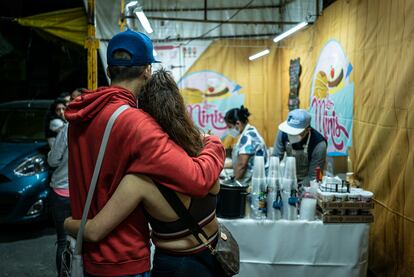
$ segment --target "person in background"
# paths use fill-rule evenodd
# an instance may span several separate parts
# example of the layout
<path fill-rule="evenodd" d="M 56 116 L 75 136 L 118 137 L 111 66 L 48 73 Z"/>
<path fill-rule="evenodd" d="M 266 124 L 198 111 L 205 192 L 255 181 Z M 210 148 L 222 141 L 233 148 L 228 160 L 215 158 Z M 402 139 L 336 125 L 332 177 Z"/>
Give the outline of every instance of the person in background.
<path fill-rule="evenodd" d="M 151 276 L 163 276 L 167 273 L 171 276 L 192 276 L 205 277 L 224 276 L 220 266 L 208 248 L 202 245 L 194 238 L 186 225 L 181 222 L 177 216 L 152 180 L 142 175 L 132 174 L 126 174 L 110 199 L 100 212 L 92 219 L 88 220 L 85 227 L 84 236 L 87 241 L 101 241 L 141 203 L 152 228 L 151 238 L 156 247 Z M 192 157 L 196 157 L 203 148 L 203 139 L 202 135 L 189 116 L 182 96 L 171 74 L 161 69 L 155 73 L 142 89 L 138 98 L 139 107 L 156 119 L 165 132 Z M 208 240 L 213 246 L 217 242 L 218 226 L 215 212 L 219 183 L 216 184 L 206 197 L 192 198 L 184 194 L 177 193 L 180 198 L 191 214 L 201 225 L 205 233 L 209 236 Z M 65 228 L 75 237 L 80 227 L 80 220 L 73 220 L 69 218 L 65 222 Z"/>
<path fill-rule="evenodd" d="M 57 236 L 56 265 L 58 274 L 60 274 L 61 262 L 61 256 L 66 244 L 66 233 L 64 229 L 64 220 L 71 215 L 68 181 L 68 152 L 67 133 L 68 125 L 64 117 L 64 112 L 67 106 L 66 99 L 59 97 L 53 104 L 51 109 L 54 111 L 55 117 L 50 120 L 49 130 L 57 134 L 56 138 L 53 137 L 48 139 L 51 149 L 48 154 L 48 163 L 50 167 L 54 168 L 50 183 L 52 190 L 49 197 L 49 202 Z M 80 89 L 76 89 L 71 93 L 62 93 L 61 95 L 70 97 L 70 101 L 83 93 Z"/>
<path fill-rule="evenodd" d="M 84 91 L 86 90 L 83 88 L 77 88 L 71 92 L 70 95 L 70 101 L 72 101 L 77 97 L 83 94 L 83 90 Z"/>
<path fill-rule="evenodd" d="M 59 96 L 58 98 L 60 98 L 64 100 L 66 105 L 71 101 L 71 93 L 70 93 L 66 91 L 64 92 L 62 92 Z"/>
<path fill-rule="evenodd" d="M 62 129 L 66 121 L 64 117 L 64 112 L 66 108 L 66 103 L 68 102 L 62 98 L 57 98 L 51 105 L 49 109 L 48 115 L 46 116 L 45 131 L 45 135 L 48 142 L 50 148 L 52 148 L 55 139 L 60 130 Z"/>
<path fill-rule="evenodd" d="M 61 257 L 66 245 L 66 233 L 64 229 L 64 220 L 71 215 L 71 210 L 70 206 L 68 182 L 68 155 L 67 132 L 68 123 L 64 123 L 64 125 L 58 134 L 50 151 L 48 154 L 48 163 L 50 166 L 55 168 L 52 175 L 50 185 L 52 189 L 49 198 L 50 207 L 56 231 L 57 237 L 56 264 L 58 274 L 60 277 L 61 261 Z"/>
<path fill-rule="evenodd" d="M 111 80 L 110 87 L 101 87 L 94 91 L 88 91 L 70 103 L 64 117 L 69 121 L 68 134 L 68 148 L 69 154 L 68 169 L 70 194 L 77 197 L 70 197 L 73 219 L 81 218 L 104 131 L 111 115 L 120 107 L 126 105 L 131 106 L 120 114 L 114 123 L 110 134 L 89 212 L 90 219 L 96 216 L 115 192 L 123 177 L 129 174 L 142 174 L 173 190 L 190 195 L 200 197 L 206 196 L 215 184 L 222 169 L 226 153 L 218 137 L 210 136 L 204 138 L 204 146 L 197 157 L 191 157 L 168 136 L 151 116 L 137 107 L 137 97 L 144 84 L 150 79 L 152 72 L 152 63 L 157 62 L 154 58 L 152 41 L 145 34 L 128 29 L 115 35 L 109 42 L 107 49 L 107 73 Z M 150 247 L 148 223 L 141 204 L 135 209 L 111 232 L 101 241 L 94 243 L 84 242 L 82 256 L 86 276 L 149 276 L 150 264 Z"/>
<path fill-rule="evenodd" d="M 296 170 L 299 187 L 302 185 L 308 186 L 311 180 L 315 179 L 316 174 L 315 172 L 317 167 L 323 169 L 326 158 L 327 141 L 320 133 L 310 126 L 311 120 L 311 116 L 305 109 L 296 109 L 289 112 L 287 119 L 279 125 L 279 130 L 274 143 L 272 156 L 278 156 L 282 160 L 285 155 L 295 157 L 296 161 Z"/>
<path fill-rule="evenodd" d="M 232 109 L 226 112 L 224 119 L 228 129 L 229 134 L 234 137 L 240 136 L 237 141 L 237 142 L 232 151 L 232 165 L 235 179 L 245 184 L 249 184 L 251 180 L 253 172 L 254 160 L 254 156 L 264 156 L 265 168 L 266 170 L 268 167 L 268 155 L 265 142 L 255 127 L 249 124 L 248 118 L 250 114 L 247 108 L 242 105 L 241 107 Z M 229 168 L 229 165 L 225 166 Z"/>

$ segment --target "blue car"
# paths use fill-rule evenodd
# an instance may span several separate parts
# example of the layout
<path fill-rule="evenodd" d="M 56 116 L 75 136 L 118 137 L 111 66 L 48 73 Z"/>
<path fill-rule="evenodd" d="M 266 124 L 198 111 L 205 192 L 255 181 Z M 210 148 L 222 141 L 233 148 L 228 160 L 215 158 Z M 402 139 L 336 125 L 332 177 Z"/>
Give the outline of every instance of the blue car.
<path fill-rule="evenodd" d="M 48 218 L 47 200 L 50 188 L 49 189 L 50 172 L 47 163 L 47 153 L 49 149 L 47 141 L 45 137 L 45 123 L 47 114 L 52 101 L 50 100 L 28 100 L 26 101 L 17 101 L 4 103 L 0 103 L 0 223 L 19 223 L 43 220 Z"/>

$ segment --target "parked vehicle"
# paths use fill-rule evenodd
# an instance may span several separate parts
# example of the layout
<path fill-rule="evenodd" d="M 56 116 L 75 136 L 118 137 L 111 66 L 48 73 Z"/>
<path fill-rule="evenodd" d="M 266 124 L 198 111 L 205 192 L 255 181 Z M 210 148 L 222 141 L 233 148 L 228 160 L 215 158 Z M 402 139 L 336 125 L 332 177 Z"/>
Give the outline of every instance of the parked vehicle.
<path fill-rule="evenodd" d="M 53 100 L 26 100 L 24 101 L 17 101 L 0 103 L 0 223 L 19 223 L 36 221 L 46 219 L 48 215 L 47 200 L 49 192 L 49 178 L 50 174 L 47 162 L 47 153 L 49 149 L 45 136 L 45 124 L 47 113 Z"/>

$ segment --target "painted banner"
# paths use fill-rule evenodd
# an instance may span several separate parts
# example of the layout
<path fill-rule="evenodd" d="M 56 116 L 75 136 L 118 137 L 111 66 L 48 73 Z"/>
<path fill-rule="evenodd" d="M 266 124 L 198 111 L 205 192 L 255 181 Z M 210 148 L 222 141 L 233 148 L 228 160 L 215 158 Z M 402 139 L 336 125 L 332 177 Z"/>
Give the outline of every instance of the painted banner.
<path fill-rule="evenodd" d="M 232 108 L 240 107 L 244 102 L 244 94 L 240 93 L 241 86 L 231 81 L 223 75 L 213 71 L 205 70 L 191 73 L 185 76 L 178 82 L 178 86 L 182 94 L 188 110 L 196 125 L 205 131 L 209 131 L 223 139 L 227 134 L 227 129 L 224 120 L 225 113 Z"/>
<path fill-rule="evenodd" d="M 328 140 L 328 156 L 345 156 L 352 143 L 352 129 L 353 107 L 354 85 L 349 78 L 353 68 L 351 64 L 348 60 L 339 42 L 335 40 L 329 40 L 322 49 L 313 75 L 310 99 L 310 106 L 309 110 L 312 115 L 312 121 L 311 125 L 322 134 Z"/>

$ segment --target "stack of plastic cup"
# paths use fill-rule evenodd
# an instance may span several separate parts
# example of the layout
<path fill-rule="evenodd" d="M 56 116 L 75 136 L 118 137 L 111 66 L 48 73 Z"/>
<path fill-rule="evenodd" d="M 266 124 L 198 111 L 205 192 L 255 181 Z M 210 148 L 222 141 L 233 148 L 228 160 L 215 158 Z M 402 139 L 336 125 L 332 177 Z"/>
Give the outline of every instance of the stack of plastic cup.
<path fill-rule="evenodd" d="M 251 217 L 255 219 L 261 219 L 265 218 L 265 205 L 266 201 L 265 198 L 266 182 L 264 162 L 264 156 L 255 156 L 254 161 L 252 181 L 251 202 Z"/>
<path fill-rule="evenodd" d="M 296 164 L 295 157 L 287 157 L 286 159 L 284 173 L 281 186 L 282 188 L 283 212 L 283 218 L 290 220 L 297 220 L 298 210 L 297 204 L 293 204 L 291 200 L 298 195 L 293 195 L 292 192 L 298 193 L 297 192 Z M 287 197 L 287 202 L 286 200 Z"/>
<path fill-rule="evenodd" d="M 270 164 L 268 173 L 267 184 L 267 193 L 266 197 L 267 203 L 267 218 L 271 220 L 276 220 L 280 219 L 282 215 L 281 214 L 280 210 L 275 208 L 273 204 L 276 200 L 277 196 L 277 192 L 280 188 L 279 183 L 279 158 L 274 156 L 273 155 L 270 159 Z"/>
<path fill-rule="evenodd" d="M 260 180 L 260 184 L 263 185 L 264 182 L 265 184 L 265 178 L 266 178 L 265 174 L 264 157 L 262 156 L 255 156 L 254 159 L 253 172 L 252 179 Z M 257 190 L 262 190 L 265 188 L 260 187 L 256 187 Z M 256 188 L 252 187 L 253 190 Z"/>
<path fill-rule="evenodd" d="M 279 167 L 280 163 L 279 158 L 280 157 L 272 156 L 270 157 L 269 172 L 268 178 L 279 178 Z"/>
<path fill-rule="evenodd" d="M 287 157 L 286 160 L 284 172 L 284 179 L 286 179 L 290 180 L 290 184 L 294 186 L 290 187 L 290 190 L 295 189 L 297 189 L 297 185 L 296 168 L 296 164 L 295 157 Z"/>
<path fill-rule="evenodd" d="M 285 163 L 287 158 L 286 151 L 282 159 L 279 164 L 279 173 L 280 179 L 282 179 L 284 175 Z"/>
<path fill-rule="evenodd" d="M 301 204 L 300 207 L 300 219 L 304 220 L 311 221 L 315 220 L 316 207 L 317 201 L 315 198 L 302 198 Z"/>
<path fill-rule="evenodd" d="M 281 191 L 282 205 L 283 203 L 282 213 L 282 218 L 288 220 L 289 220 L 291 212 L 289 212 L 289 206 L 288 201 L 290 196 L 290 192 L 287 192 L 283 190 Z"/>

